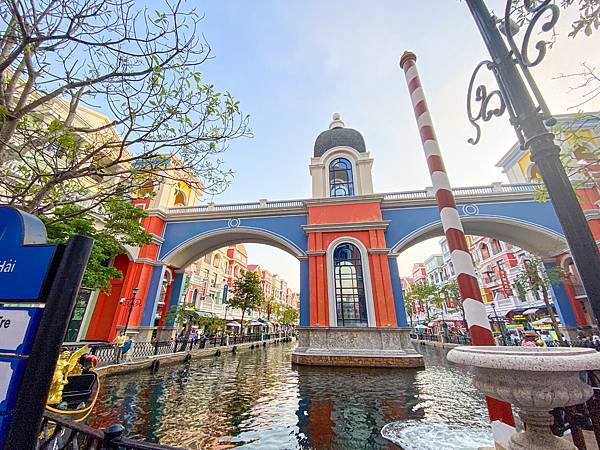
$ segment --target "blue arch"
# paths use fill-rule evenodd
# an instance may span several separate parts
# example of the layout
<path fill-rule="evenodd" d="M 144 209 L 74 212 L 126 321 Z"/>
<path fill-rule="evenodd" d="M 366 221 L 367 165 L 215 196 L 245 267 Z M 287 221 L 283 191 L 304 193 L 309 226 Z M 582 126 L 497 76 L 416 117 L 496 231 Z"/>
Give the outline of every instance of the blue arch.
<path fill-rule="evenodd" d="M 543 257 L 549 257 L 560 253 L 566 249 L 563 232 L 552 206 L 549 202 L 543 203 L 532 201 L 511 201 L 509 202 L 487 202 L 458 205 L 458 210 L 467 234 L 481 235 L 499 238 L 517 245 Z M 399 253 L 406 248 L 426 239 L 443 235 L 438 209 L 433 206 L 401 208 L 403 207 L 384 209 L 382 215 L 384 220 L 391 221 L 386 232 L 386 242 L 393 253 Z"/>
<path fill-rule="evenodd" d="M 236 235 L 243 236 L 247 239 L 246 242 L 256 242 L 270 244 L 283 249 L 298 257 L 306 255 L 307 239 L 302 227 L 307 223 L 307 215 L 283 215 L 281 216 L 247 217 L 167 222 L 163 235 L 164 241 L 160 249 L 158 259 L 163 261 L 173 259 L 177 253 L 186 250 L 192 245 L 216 237 L 220 238 L 217 242 L 236 241 Z M 216 249 L 208 243 L 210 250 Z"/>

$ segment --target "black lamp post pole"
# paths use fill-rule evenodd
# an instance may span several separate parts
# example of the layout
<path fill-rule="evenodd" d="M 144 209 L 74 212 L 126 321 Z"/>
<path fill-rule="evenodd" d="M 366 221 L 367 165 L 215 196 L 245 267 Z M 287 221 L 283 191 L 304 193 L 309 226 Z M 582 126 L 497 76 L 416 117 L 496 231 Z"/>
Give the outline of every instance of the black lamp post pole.
<path fill-rule="evenodd" d="M 133 308 L 136 300 L 136 296 L 138 291 L 138 288 L 134 288 L 132 292 L 132 297 L 129 301 L 128 309 L 128 313 L 125 326 L 124 329 L 123 334 L 126 335 L 128 328 L 129 323 Z"/>
<path fill-rule="evenodd" d="M 559 157 L 560 149 L 554 142 L 554 135 L 546 129 L 542 116 L 535 105 L 512 56 L 483 0 L 465 0 L 474 18 L 494 64 L 493 71 L 507 106 L 513 110 L 512 122 L 519 129 L 524 139 L 524 148 L 530 148 L 531 160 L 535 163 L 547 189 L 554 208 L 561 224 L 574 261 L 597 320 L 600 320 L 600 277 L 597 273 L 600 269 L 600 254 L 580 205 Z"/>
<path fill-rule="evenodd" d="M 492 301 L 492 307 L 494 314 L 494 320 L 500 329 L 501 334 L 504 345 L 508 345 L 508 343 L 504 330 L 504 321 L 498 316 L 495 303 L 495 299 L 493 303 Z"/>

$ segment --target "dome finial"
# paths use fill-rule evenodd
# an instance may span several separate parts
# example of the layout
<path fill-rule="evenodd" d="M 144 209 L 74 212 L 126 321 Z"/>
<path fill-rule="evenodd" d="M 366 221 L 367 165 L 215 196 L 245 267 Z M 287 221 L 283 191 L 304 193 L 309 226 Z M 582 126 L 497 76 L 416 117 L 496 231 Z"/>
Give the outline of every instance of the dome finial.
<path fill-rule="evenodd" d="M 341 115 L 338 113 L 334 113 L 332 117 L 332 121 L 329 126 L 329 129 L 338 128 L 344 128 L 345 124 L 341 118 Z"/>

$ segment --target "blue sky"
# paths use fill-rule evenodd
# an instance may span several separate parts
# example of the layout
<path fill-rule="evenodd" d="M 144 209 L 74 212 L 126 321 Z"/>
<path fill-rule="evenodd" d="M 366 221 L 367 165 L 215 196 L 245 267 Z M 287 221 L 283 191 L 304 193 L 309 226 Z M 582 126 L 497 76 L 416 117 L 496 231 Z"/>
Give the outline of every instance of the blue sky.
<path fill-rule="evenodd" d="M 216 202 L 250 201 L 259 199 L 310 198 L 309 160 L 316 135 L 327 127 L 333 112 L 340 112 L 347 125 L 361 131 L 375 160 L 373 173 L 376 192 L 422 189 L 430 183 L 403 75 L 398 66 L 399 55 L 407 48 L 417 53 L 420 73 L 452 183 L 456 186 L 486 184 L 505 179 L 494 165 L 516 139 L 504 116 L 487 124 L 480 144 L 474 147 L 466 142 L 473 132 L 465 113 L 466 88 L 473 68 L 487 54 L 465 3 L 458 0 L 299 1 L 231 0 L 222 1 L 187 2 L 205 15 L 202 30 L 213 50 L 214 58 L 203 66 L 204 76 L 222 90 L 230 90 L 250 117 L 254 138 L 234 140 L 224 157 L 226 165 L 236 172 L 234 183 L 225 193 L 215 198 Z M 566 36 L 572 13 L 563 14 L 559 40 L 547 59 L 534 72 L 552 110 L 558 114 L 578 102 L 568 88 L 573 82 L 553 79 L 562 72 L 576 72 L 581 61 L 599 65 L 598 36 L 573 40 Z M 250 245 L 251 261 L 264 264 L 285 276 L 293 287 L 297 288 L 298 266 L 295 259 L 277 250 Z M 398 259 L 401 273 L 408 274 L 413 263 L 437 248 L 433 240 L 411 249 Z M 502 12 L 504 2 L 488 1 L 489 7 Z M 588 108 L 600 110 L 600 105 L 594 104 Z"/>

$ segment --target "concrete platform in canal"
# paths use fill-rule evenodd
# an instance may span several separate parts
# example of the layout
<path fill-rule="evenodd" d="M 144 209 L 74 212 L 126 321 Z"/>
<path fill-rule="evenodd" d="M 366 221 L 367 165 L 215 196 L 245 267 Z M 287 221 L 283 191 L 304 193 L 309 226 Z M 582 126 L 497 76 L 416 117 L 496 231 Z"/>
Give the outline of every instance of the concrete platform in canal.
<path fill-rule="evenodd" d="M 298 329 L 298 345 L 292 354 L 292 362 L 301 365 L 325 366 L 415 368 L 424 366 L 423 357 L 415 351 L 410 341 L 410 328 L 378 328 L 304 327 Z"/>

